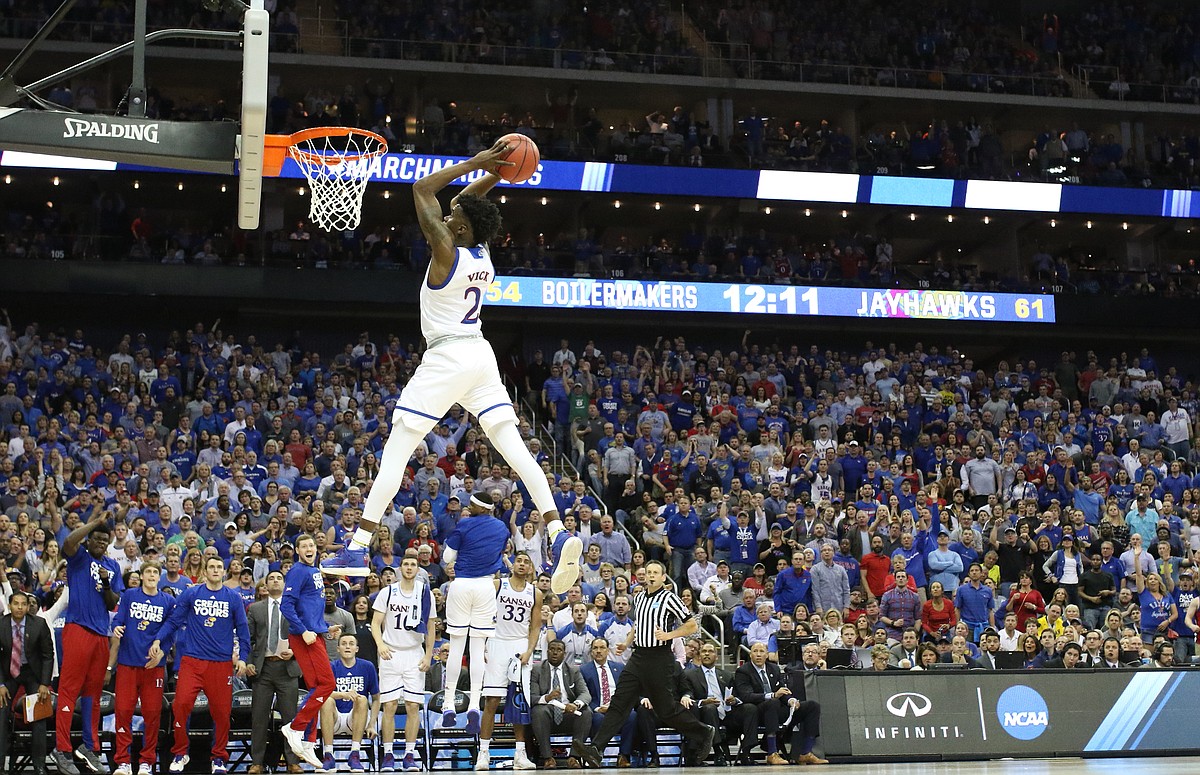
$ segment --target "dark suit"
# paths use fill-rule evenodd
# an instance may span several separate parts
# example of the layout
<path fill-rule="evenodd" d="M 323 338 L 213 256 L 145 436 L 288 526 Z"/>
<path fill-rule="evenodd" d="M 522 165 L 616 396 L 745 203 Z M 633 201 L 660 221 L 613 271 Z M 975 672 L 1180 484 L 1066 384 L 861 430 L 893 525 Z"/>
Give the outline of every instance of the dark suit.
<path fill-rule="evenodd" d="M 764 664 L 763 668 L 766 672 L 770 684 L 771 694 L 764 687 L 757 668 L 748 660 L 737 668 L 734 677 L 734 695 L 742 702 L 754 707 L 757 712 L 756 720 L 758 725 L 763 727 L 765 740 L 764 747 L 769 753 L 775 750 L 771 746 L 771 742 L 777 739 L 780 729 L 780 721 L 788 715 L 786 703 L 772 694 L 784 685 L 784 677 L 778 665 L 769 661 Z M 754 741 L 752 737 L 742 742 L 741 753 L 746 755 L 753 746 Z"/>
<path fill-rule="evenodd" d="M 702 703 L 710 694 L 703 666 L 684 670 L 682 681 L 683 694 L 696 702 L 692 710 L 702 722 L 718 730 L 717 745 L 722 754 L 728 758 L 730 745 L 742 739 L 742 750 L 748 752 L 754 738 L 757 722 L 757 708 L 741 702 L 732 707 L 726 706 L 725 719 L 721 721 L 718 705 Z M 722 701 L 733 685 L 735 675 L 727 671 L 716 669 L 716 677 Z"/>
<path fill-rule="evenodd" d="M 36 695 L 40 686 L 51 686 L 54 665 L 53 646 L 53 636 L 45 620 L 33 614 L 27 614 L 24 618 L 24 663 L 16 677 L 12 676 L 10 668 L 13 645 L 13 619 L 11 613 L 0 617 L 0 677 L 10 697 L 9 701 L 0 708 L 0 771 L 13 772 L 12 768 L 6 766 L 12 719 L 12 698 L 23 688 L 25 695 Z M 33 762 L 36 772 L 45 773 L 47 731 L 45 718 L 31 725 Z"/>
<path fill-rule="evenodd" d="M 977 669 L 994 670 L 998 669 L 996 665 L 994 656 L 985 651 L 981 654 L 979 658 L 972 660 L 970 664 L 973 669 Z"/>
<path fill-rule="evenodd" d="M 560 701 L 565 704 L 577 704 L 580 715 L 564 714 L 561 721 L 556 724 L 552 706 L 546 704 L 545 695 L 551 691 L 552 680 L 551 665 L 547 659 L 532 668 L 529 699 L 532 705 L 531 724 L 539 745 L 541 758 L 545 760 L 553 757 L 549 739 L 553 733 L 571 733 L 574 742 L 583 745 L 592 731 L 592 697 L 579 669 L 565 660 L 560 664 L 562 681 Z"/>
<path fill-rule="evenodd" d="M 801 666 L 787 669 L 785 679 L 792 695 L 789 699 L 790 711 L 790 718 L 781 730 L 781 734 L 791 731 L 788 756 L 793 762 L 800 756 L 811 752 L 813 742 L 819 735 L 821 707 L 816 701 L 807 699 L 804 680 L 807 670 Z"/>
<path fill-rule="evenodd" d="M 894 664 L 899 665 L 900 661 L 906 659 L 910 659 L 909 652 L 904 649 L 902 645 L 898 644 L 889 649 L 891 657 L 890 664 Z M 917 649 L 914 647 L 910 667 L 917 665 Z"/>
<path fill-rule="evenodd" d="M 580 665 L 580 672 L 591 696 L 590 706 L 592 710 L 591 734 L 594 734 L 605 717 L 605 713 L 596 710 L 603 704 L 603 693 L 597 665 L 593 660 L 589 660 Z M 639 705 L 637 710 L 629 713 L 626 722 L 621 726 L 619 751 L 622 756 L 631 757 L 637 736 L 635 732 L 639 713 L 646 710 Z M 625 666 L 611 661 L 606 662 L 612 677 L 609 686 L 609 700 L 615 694 L 616 683 Z"/>
<path fill-rule="evenodd" d="M 251 657 L 249 661 L 256 674 L 251 680 L 252 694 L 252 727 L 251 750 L 253 764 L 264 766 L 268 747 L 273 706 L 282 718 L 288 720 L 294 717 L 298 703 L 298 680 L 301 675 L 301 670 L 295 659 L 283 660 L 266 656 L 269 633 L 270 599 L 254 602 L 249 608 L 247 614 L 251 640 Z M 280 649 L 287 649 L 289 624 L 280 611 Z M 295 764 L 299 761 L 289 746 L 283 744 L 282 748 L 288 764 Z"/>

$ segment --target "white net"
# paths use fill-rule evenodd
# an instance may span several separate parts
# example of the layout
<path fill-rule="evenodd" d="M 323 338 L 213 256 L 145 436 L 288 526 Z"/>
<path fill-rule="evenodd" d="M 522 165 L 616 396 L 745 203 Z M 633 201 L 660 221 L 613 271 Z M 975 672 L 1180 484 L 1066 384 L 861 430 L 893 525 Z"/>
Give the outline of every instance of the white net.
<path fill-rule="evenodd" d="M 386 141 L 372 133 L 355 131 L 343 134 L 325 134 L 297 140 L 289 149 L 289 155 L 300 167 L 308 181 L 311 192 L 309 220 L 330 233 L 356 228 L 360 223 L 364 194 L 373 161 L 387 151 Z"/>

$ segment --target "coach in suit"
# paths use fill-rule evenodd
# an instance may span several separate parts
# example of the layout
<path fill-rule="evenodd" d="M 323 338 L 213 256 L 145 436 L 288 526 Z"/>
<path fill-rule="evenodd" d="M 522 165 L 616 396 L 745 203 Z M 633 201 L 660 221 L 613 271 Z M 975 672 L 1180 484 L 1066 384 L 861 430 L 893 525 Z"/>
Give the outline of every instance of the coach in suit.
<path fill-rule="evenodd" d="M 298 680 L 302 672 L 294 658 L 288 642 L 289 626 L 279 607 L 284 589 L 284 576 L 278 571 L 271 571 L 265 579 L 268 595 L 267 599 L 255 602 L 249 608 L 247 614 L 250 632 L 252 653 L 247 672 L 252 681 L 252 726 L 251 747 L 252 763 L 248 771 L 252 775 L 263 774 L 269 739 L 273 705 L 284 720 L 294 718 L 298 703 Z M 290 774 L 303 771 L 290 746 L 282 746 Z"/>
<path fill-rule="evenodd" d="M 779 733 L 784 734 L 790 733 L 788 759 L 794 765 L 825 765 L 828 761 L 813 754 L 813 746 L 820 733 L 821 706 L 816 701 L 807 699 L 804 680 L 806 674 L 814 670 L 811 666 L 820 664 L 820 650 L 816 644 L 810 643 L 804 646 L 801 664 L 787 670 L 784 677 L 790 694 L 783 701 L 788 714 Z"/>
<path fill-rule="evenodd" d="M 609 660 L 609 646 L 606 638 L 598 637 L 590 645 L 591 659 L 581 665 L 580 672 L 591 697 L 592 722 L 590 732 L 593 734 L 602 722 L 624 666 Z M 617 767 L 622 768 L 631 767 L 631 758 L 635 742 L 638 713 L 645 710 L 640 704 L 637 711 L 630 711 L 628 718 L 620 730 L 620 740 Z"/>
<path fill-rule="evenodd" d="M 704 643 L 699 652 L 699 666 L 684 670 L 681 704 L 691 709 L 702 722 L 718 729 L 716 766 L 724 766 L 729 763 L 731 742 L 736 743 L 741 738 L 743 752 L 748 753 L 753 742 L 758 718 L 756 708 L 730 696 L 734 681 L 734 674 L 716 668 L 717 654 L 715 643 Z"/>
<path fill-rule="evenodd" d="M 763 748 L 767 753 L 766 764 L 776 766 L 789 764 L 778 750 L 778 737 L 780 730 L 780 723 L 787 713 L 785 702 L 790 693 L 779 666 L 767 660 L 767 646 L 761 642 L 751 646 L 750 659 L 736 670 L 734 678 L 734 696 L 742 702 L 755 708 L 757 725 L 763 727 Z M 742 742 L 738 764 L 745 766 L 754 766 L 749 753 L 754 741 L 753 737 Z"/>
<path fill-rule="evenodd" d="M 570 733 L 573 738 L 569 763 L 572 768 L 578 768 L 583 757 L 582 749 L 592 731 L 592 697 L 578 668 L 565 662 L 565 645 L 556 640 L 547 645 L 547 658 L 532 669 L 530 690 L 532 707 L 531 724 L 539 745 L 544 768 L 556 767 L 550 743 L 552 733 Z"/>
<path fill-rule="evenodd" d="M 0 771 L 13 773 L 16 769 L 5 765 L 11 733 L 13 699 L 21 689 L 25 695 L 37 695 L 43 699 L 49 699 L 54 665 L 53 636 L 45 620 L 31 613 L 32 600 L 25 592 L 14 592 L 9 599 L 9 613 L 0 618 L 0 680 Z M 36 775 L 46 775 L 46 719 L 31 724 L 33 765 Z"/>

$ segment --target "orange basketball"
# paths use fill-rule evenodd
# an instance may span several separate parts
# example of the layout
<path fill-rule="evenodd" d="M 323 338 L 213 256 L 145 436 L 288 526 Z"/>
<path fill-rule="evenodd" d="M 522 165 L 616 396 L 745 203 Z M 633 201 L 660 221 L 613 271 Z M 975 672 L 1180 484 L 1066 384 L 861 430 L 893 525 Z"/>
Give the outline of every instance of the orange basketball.
<path fill-rule="evenodd" d="M 517 133 L 511 133 L 500 138 L 511 147 L 502 158 L 513 163 L 514 166 L 502 166 L 497 170 L 500 177 L 512 183 L 519 183 L 528 180 L 537 170 L 540 160 L 540 153 L 536 144 L 527 136 Z"/>

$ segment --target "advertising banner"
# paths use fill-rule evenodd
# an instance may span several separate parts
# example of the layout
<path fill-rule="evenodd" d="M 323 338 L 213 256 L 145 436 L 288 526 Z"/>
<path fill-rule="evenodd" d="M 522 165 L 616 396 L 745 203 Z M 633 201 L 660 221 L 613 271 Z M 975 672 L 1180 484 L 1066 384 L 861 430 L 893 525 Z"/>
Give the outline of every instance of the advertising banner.
<path fill-rule="evenodd" d="M 816 679 L 817 695 L 822 704 L 822 740 L 827 754 L 878 757 L 933 756 L 956 758 L 1023 756 L 1124 752 L 1167 752 L 1199 747 L 1194 733 L 1195 697 L 1200 690 L 1200 672 L 1184 670 L 1019 672 L 961 671 L 822 674 Z"/>

